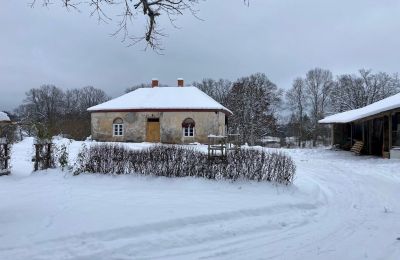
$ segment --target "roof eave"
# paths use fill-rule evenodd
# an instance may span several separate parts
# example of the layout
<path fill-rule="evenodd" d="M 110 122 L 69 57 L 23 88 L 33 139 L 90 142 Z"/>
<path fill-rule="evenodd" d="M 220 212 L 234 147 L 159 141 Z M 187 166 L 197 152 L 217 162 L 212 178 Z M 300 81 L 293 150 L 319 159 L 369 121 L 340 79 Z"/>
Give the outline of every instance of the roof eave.
<path fill-rule="evenodd" d="M 141 108 L 133 109 L 135 108 L 125 109 L 90 109 L 90 107 L 87 111 L 91 113 L 96 113 L 117 112 L 185 112 L 189 111 L 198 112 L 222 112 L 228 115 L 233 115 L 233 112 L 227 109 L 219 108 L 186 108 L 188 109 L 182 108 Z"/>

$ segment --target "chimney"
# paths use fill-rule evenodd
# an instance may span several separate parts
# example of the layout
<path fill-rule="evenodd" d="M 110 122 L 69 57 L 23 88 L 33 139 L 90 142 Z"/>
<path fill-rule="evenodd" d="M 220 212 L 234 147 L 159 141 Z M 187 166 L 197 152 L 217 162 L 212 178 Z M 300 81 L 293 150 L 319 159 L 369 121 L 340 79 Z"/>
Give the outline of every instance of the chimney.
<path fill-rule="evenodd" d="M 159 86 L 159 82 L 158 79 L 153 78 L 152 81 L 152 85 L 151 83 L 152 87 L 152 88 L 157 87 Z"/>
<path fill-rule="evenodd" d="M 179 78 L 177 79 L 178 87 L 184 87 L 184 79 L 183 78 Z"/>

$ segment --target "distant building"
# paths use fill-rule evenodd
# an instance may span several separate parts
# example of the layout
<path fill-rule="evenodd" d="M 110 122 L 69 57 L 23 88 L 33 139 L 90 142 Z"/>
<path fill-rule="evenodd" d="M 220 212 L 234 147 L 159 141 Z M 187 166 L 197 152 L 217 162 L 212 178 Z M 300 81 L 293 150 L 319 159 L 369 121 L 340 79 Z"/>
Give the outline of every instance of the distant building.
<path fill-rule="evenodd" d="M 158 80 L 152 80 L 152 88 L 141 88 L 119 97 L 88 109 L 91 113 L 91 125 L 92 139 L 100 141 L 147 142 L 156 142 L 176 144 L 199 142 L 205 144 L 208 140 L 208 135 L 224 135 L 226 130 L 227 118 L 232 112 L 220 104 L 202 91 L 195 87 L 184 87 L 184 80 L 178 79 L 178 87 L 158 87 Z"/>
<path fill-rule="evenodd" d="M 362 153 L 366 154 L 377 155 L 393 158 L 400 158 L 400 93 L 395 95 L 361 108 L 329 116 L 319 121 L 320 124 L 332 124 L 332 144 L 345 148 L 353 146 L 356 141 L 362 142 Z"/>

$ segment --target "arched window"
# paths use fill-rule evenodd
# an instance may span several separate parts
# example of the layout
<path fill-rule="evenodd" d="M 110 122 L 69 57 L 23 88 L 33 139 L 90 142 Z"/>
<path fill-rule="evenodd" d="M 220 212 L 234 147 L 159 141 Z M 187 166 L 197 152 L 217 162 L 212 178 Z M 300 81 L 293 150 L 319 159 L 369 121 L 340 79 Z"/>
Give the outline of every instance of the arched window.
<path fill-rule="evenodd" d="M 123 121 L 121 118 L 116 118 L 113 122 L 113 135 L 116 136 L 123 136 L 124 132 L 124 128 Z"/>
<path fill-rule="evenodd" d="M 186 118 L 182 123 L 183 136 L 186 137 L 193 137 L 195 132 L 195 121 L 191 118 Z"/>

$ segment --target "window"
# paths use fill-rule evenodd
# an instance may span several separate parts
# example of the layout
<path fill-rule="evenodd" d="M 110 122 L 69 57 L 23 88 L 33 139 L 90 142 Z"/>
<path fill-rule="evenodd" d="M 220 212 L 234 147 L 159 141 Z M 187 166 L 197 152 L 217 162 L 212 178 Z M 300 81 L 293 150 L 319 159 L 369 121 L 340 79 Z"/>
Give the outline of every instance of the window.
<path fill-rule="evenodd" d="M 118 118 L 114 120 L 113 125 L 113 136 L 123 136 L 124 134 L 123 120 L 120 118 Z"/>
<path fill-rule="evenodd" d="M 189 118 L 186 118 L 182 123 L 183 136 L 186 137 L 193 137 L 195 132 L 195 121 L 193 119 Z"/>

